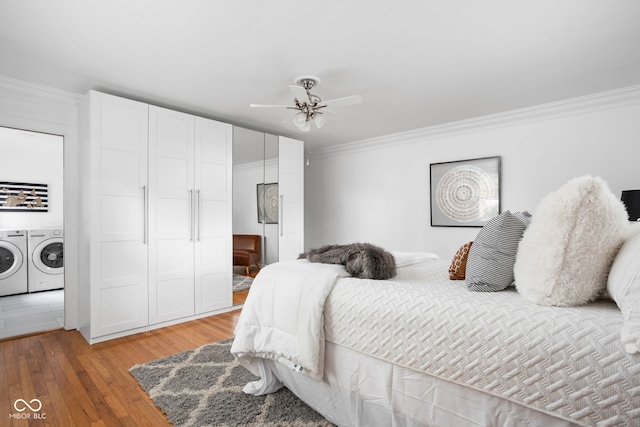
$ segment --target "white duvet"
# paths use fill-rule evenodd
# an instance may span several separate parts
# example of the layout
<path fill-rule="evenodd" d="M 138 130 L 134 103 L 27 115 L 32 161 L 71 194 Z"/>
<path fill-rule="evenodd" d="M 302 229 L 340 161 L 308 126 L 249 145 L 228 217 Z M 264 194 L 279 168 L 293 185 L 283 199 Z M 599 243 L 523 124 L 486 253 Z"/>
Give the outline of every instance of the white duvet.
<path fill-rule="evenodd" d="M 325 339 L 324 332 L 324 308 L 325 302 L 338 278 L 350 276 L 342 265 L 311 263 L 305 259 L 275 263 L 264 267 L 255 279 L 245 303 L 235 331 L 235 338 L 231 351 L 239 360 L 255 374 L 262 377 L 265 373 L 260 365 L 259 358 L 275 360 L 294 370 L 317 380 L 322 380 L 323 376 Z M 440 259 L 438 255 L 430 253 L 393 252 L 398 269 L 428 260 Z M 250 391 L 255 394 L 267 392 L 263 387 Z"/>
<path fill-rule="evenodd" d="M 304 259 L 277 263 L 264 267 L 253 283 L 236 327 L 234 342 L 231 351 L 240 361 L 257 375 L 263 374 L 255 362 L 255 358 L 273 359 L 293 369 L 318 380 L 322 380 L 324 363 L 324 304 L 337 279 L 348 276 L 343 265 L 321 264 L 311 263 Z"/>

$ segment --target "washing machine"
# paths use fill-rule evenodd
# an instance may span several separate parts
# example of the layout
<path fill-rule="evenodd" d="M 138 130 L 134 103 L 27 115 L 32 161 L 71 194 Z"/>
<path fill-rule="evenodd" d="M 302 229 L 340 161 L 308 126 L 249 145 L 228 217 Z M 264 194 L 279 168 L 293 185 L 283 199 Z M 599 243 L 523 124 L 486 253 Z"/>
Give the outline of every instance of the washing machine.
<path fill-rule="evenodd" d="M 56 289 L 60 289 L 64 287 L 63 243 L 63 228 L 53 228 L 51 229 L 28 230 L 28 292 L 35 292 Z"/>
<path fill-rule="evenodd" d="M 28 289 L 27 245 L 27 230 L 0 230 L 0 296 L 10 295 L 15 294 L 26 293 Z"/>

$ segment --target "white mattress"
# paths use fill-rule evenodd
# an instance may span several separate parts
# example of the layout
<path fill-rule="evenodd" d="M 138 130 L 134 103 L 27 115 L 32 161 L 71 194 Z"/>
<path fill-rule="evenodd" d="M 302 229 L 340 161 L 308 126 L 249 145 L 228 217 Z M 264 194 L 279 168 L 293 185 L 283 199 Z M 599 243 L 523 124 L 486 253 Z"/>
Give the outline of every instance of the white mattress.
<path fill-rule="evenodd" d="M 401 268 L 393 282 L 344 278 L 338 280 L 328 298 L 325 307 L 325 335 L 328 342 L 430 377 L 470 388 L 510 402 L 583 425 L 620 426 L 640 426 L 640 357 L 627 354 L 620 341 L 621 313 L 614 303 L 605 301 L 574 308 L 543 307 L 527 302 L 514 290 L 492 293 L 477 293 L 468 291 L 463 281 L 449 281 L 447 273 L 449 261 L 430 261 Z M 334 361 L 329 362 L 340 365 L 341 361 Z"/>

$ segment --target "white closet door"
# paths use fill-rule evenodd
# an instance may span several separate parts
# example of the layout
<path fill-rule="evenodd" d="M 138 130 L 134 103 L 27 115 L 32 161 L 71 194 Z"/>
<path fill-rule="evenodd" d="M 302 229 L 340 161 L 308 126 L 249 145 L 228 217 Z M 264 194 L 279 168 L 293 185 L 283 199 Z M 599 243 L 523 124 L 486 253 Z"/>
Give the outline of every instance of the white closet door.
<path fill-rule="evenodd" d="M 280 136 L 279 141 L 279 163 L 278 168 L 279 198 L 279 261 L 296 259 L 304 249 L 304 142 Z"/>
<path fill-rule="evenodd" d="M 90 122 L 90 156 L 90 189 L 84 196 L 89 201 L 85 206 L 90 212 L 88 217 L 90 232 L 90 267 L 91 307 L 90 311 L 91 327 L 90 336 L 95 337 L 146 326 L 148 318 L 147 251 L 146 237 L 145 202 L 147 182 L 148 105 L 92 91 L 89 96 Z"/>
<path fill-rule="evenodd" d="M 196 314 L 232 306 L 232 300 L 232 125 L 196 117 L 195 146 L 195 193 L 196 209 L 195 246 L 195 292 Z"/>
<path fill-rule="evenodd" d="M 195 205 L 196 191 L 194 187 L 194 116 L 157 107 L 149 106 L 149 324 L 153 324 L 189 316 L 194 314 L 194 260 L 195 222 L 196 218 Z"/>

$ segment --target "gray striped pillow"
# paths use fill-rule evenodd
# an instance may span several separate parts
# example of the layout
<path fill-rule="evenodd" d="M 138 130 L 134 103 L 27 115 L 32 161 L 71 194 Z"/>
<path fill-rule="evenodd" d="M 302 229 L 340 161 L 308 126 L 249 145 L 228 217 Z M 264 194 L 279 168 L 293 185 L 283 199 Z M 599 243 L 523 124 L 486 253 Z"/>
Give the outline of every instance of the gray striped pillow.
<path fill-rule="evenodd" d="M 519 242 L 530 221 L 531 216 L 527 211 L 513 213 L 506 211 L 488 222 L 479 233 L 470 249 L 468 256 L 465 281 L 469 290 L 480 292 L 491 292 L 504 290 L 514 282 L 514 265 Z"/>

